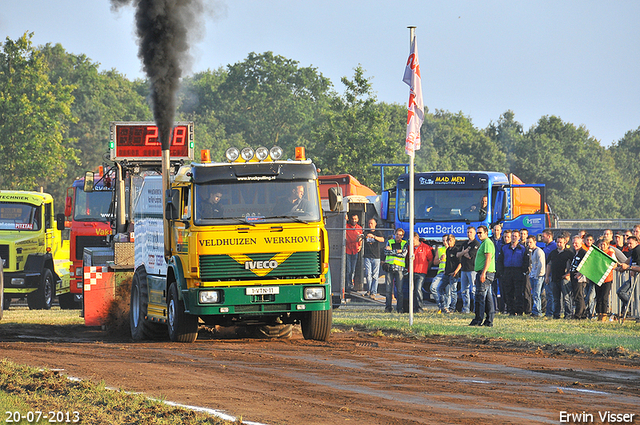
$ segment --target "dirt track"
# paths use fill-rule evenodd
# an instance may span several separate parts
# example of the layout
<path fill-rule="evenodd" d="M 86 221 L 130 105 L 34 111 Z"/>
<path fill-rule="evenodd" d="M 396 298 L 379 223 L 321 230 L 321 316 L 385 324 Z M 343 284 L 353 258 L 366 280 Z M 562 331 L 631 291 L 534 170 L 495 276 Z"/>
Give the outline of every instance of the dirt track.
<path fill-rule="evenodd" d="M 587 354 L 554 353 L 496 346 L 495 342 L 448 339 L 418 340 L 379 336 L 351 331 L 333 333 L 329 342 L 305 341 L 297 328 L 291 340 L 226 339 L 201 330 L 197 343 L 187 345 L 159 342 L 133 343 L 125 337 L 112 337 L 101 331 L 80 326 L 55 327 L 41 326 L 18 330 L 0 326 L 0 353 L 16 363 L 63 369 L 72 376 L 104 382 L 108 385 L 177 402 L 220 410 L 247 420 L 273 424 L 330 424 L 345 423 L 374 424 L 449 423 L 482 424 L 560 423 L 560 412 L 593 414 L 595 423 L 601 423 L 597 412 L 635 413 L 635 423 L 640 423 L 640 360 L 595 357 Z"/>

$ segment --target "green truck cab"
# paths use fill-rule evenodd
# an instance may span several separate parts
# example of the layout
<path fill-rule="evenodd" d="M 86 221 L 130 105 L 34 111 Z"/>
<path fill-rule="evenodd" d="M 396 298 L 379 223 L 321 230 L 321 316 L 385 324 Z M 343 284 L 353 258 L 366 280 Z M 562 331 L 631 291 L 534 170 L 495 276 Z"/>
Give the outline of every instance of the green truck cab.
<path fill-rule="evenodd" d="M 22 191 L 11 191 L 1 190 L 0 195 L 0 255 L 4 273 L 4 286 L 3 307 L 7 309 L 13 299 L 22 299 L 26 298 L 30 309 L 50 309 L 55 296 L 59 297 L 61 306 L 65 303 L 66 297 L 70 297 L 69 254 L 68 241 L 63 241 L 61 232 L 64 228 L 64 214 L 54 217 L 54 201 L 52 196 L 46 193 Z"/>

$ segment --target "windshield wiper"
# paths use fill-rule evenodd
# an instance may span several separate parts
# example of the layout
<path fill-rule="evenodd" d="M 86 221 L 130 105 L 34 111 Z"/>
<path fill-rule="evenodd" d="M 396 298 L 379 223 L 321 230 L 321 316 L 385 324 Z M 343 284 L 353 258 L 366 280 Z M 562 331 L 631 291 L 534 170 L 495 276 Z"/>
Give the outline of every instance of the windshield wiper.
<path fill-rule="evenodd" d="M 308 224 L 310 222 L 301 219 L 297 216 L 289 215 L 282 215 L 278 216 L 274 216 L 264 217 L 267 219 L 291 219 L 297 222 L 302 223 Z"/>
<path fill-rule="evenodd" d="M 244 224 L 250 225 L 255 227 L 255 223 L 253 223 L 247 220 L 246 218 L 242 217 L 219 217 L 221 218 L 216 218 L 214 219 L 229 220 L 233 220 L 239 223 Z"/>

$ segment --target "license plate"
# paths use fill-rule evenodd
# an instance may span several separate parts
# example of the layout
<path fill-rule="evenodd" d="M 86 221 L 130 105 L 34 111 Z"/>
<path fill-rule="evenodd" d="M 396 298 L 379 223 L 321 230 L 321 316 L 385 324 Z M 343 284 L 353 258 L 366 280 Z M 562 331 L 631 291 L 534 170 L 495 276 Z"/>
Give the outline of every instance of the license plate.
<path fill-rule="evenodd" d="M 275 294 L 279 294 L 279 287 L 249 287 L 251 288 L 246 288 L 246 295 L 260 295 Z"/>

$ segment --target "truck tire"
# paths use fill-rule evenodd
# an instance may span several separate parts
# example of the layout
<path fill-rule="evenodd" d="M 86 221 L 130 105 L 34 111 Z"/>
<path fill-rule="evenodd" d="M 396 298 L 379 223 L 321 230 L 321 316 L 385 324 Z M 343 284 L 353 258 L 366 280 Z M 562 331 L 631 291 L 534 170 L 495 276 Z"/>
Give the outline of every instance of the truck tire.
<path fill-rule="evenodd" d="M 168 306 L 167 310 L 168 320 L 168 330 L 171 341 L 176 342 L 192 343 L 196 340 L 198 331 L 198 317 L 185 313 L 184 302 L 179 299 L 177 286 L 176 282 L 172 282 L 169 288 Z"/>
<path fill-rule="evenodd" d="M 147 276 L 145 270 L 136 271 L 132 279 L 130 299 L 130 307 L 129 314 L 131 335 L 133 339 L 137 341 L 147 339 L 157 339 L 166 338 L 166 326 L 146 320 L 148 305 L 148 288 L 146 280 Z"/>
<path fill-rule="evenodd" d="M 289 324 L 278 324 L 274 325 L 264 325 L 256 326 L 255 330 L 257 335 L 262 338 L 279 339 L 287 339 L 291 338 L 293 331 L 293 325 Z"/>
<path fill-rule="evenodd" d="M 27 302 L 30 309 L 42 309 L 49 310 L 52 304 L 55 290 L 54 286 L 53 275 L 51 270 L 44 268 L 42 276 L 42 280 L 40 286 L 36 291 L 32 292 L 27 295 Z"/>
<path fill-rule="evenodd" d="M 81 304 L 75 301 L 75 297 L 74 294 L 69 292 L 69 293 L 62 294 L 58 296 L 58 300 L 59 302 L 60 308 L 64 310 L 73 309 L 79 309 L 81 308 Z"/>
<path fill-rule="evenodd" d="M 306 313 L 305 317 L 301 321 L 302 332 L 305 339 L 310 340 L 308 339 L 324 341 L 329 339 L 332 323 L 332 309 L 328 310 L 320 311 L 313 311 Z"/>

